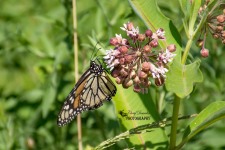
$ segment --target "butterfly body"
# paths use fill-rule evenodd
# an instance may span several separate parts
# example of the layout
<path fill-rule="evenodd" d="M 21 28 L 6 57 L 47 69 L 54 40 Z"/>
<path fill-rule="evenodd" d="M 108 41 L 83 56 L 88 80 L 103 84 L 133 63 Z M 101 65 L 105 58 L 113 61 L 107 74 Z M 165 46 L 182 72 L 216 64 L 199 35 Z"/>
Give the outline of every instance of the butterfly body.
<path fill-rule="evenodd" d="M 59 114 L 57 123 L 60 127 L 67 124 L 73 120 L 75 116 L 76 116 L 84 111 L 96 109 L 102 105 L 105 100 L 110 101 L 112 97 L 116 94 L 116 87 L 108 76 L 101 64 L 97 64 L 95 61 L 91 61 L 90 66 L 90 68 L 83 74 L 74 87 L 67 97 Z"/>

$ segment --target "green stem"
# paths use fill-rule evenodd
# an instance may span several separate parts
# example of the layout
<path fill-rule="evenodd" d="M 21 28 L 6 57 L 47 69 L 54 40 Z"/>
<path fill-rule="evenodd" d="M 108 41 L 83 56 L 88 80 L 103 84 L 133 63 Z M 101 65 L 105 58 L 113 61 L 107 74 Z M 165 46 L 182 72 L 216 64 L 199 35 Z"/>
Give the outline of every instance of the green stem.
<path fill-rule="evenodd" d="M 202 19 L 201 19 L 199 24 L 197 26 L 193 33 L 187 38 L 189 38 L 183 54 L 182 57 L 182 61 L 180 62 L 184 65 L 186 62 L 186 60 L 188 56 L 188 54 L 190 50 L 191 46 L 193 42 L 193 38 L 194 40 L 198 34 L 196 33 L 199 33 L 202 28 L 203 27 L 205 22 L 207 18 L 207 14 L 205 13 L 202 17 Z"/>
<path fill-rule="evenodd" d="M 179 110 L 180 102 L 180 98 L 176 96 L 174 100 L 173 106 L 173 110 L 172 121 L 171 130 L 170 143 L 169 150 L 174 150 L 176 146 L 176 140 L 177 128 L 178 118 Z"/>
<path fill-rule="evenodd" d="M 190 39 L 188 41 L 183 54 L 182 57 L 182 61 L 180 62 L 184 65 L 186 62 L 186 60 L 188 56 L 189 51 L 193 42 L 193 37 L 190 37 Z"/>
<path fill-rule="evenodd" d="M 173 108 L 172 121 L 171 129 L 170 144 L 169 149 L 172 150 L 176 149 L 176 139 L 177 129 L 178 117 L 180 101 L 180 98 L 176 96 L 174 100 Z M 197 26 L 193 33 L 187 38 L 189 38 L 183 53 L 181 61 L 182 65 L 185 65 L 186 63 L 187 58 L 192 44 L 194 39 L 196 38 L 197 34 L 202 28 L 204 24 L 206 19 L 207 19 L 207 14 L 204 14 L 200 22 Z M 190 29 L 188 30 L 192 30 L 194 29 Z"/>
<path fill-rule="evenodd" d="M 176 140 L 177 128 L 178 118 L 180 103 L 180 98 L 176 96 L 174 100 L 173 107 L 172 122 L 171 129 L 170 144 L 169 148 L 170 150 L 174 150 L 176 147 Z M 184 65 L 185 65 L 188 55 L 189 52 L 192 44 L 193 42 L 193 36 L 190 36 L 190 37 L 188 41 L 183 54 L 182 57 L 181 63 Z"/>
<path fill-rule="evenodd" d="M 180 98 L 176 96 L 174 100 L 173 107 L 172 122 L 171 129 L 170 144 L 169 148 L 170 150 L 174 150 L 176 147 L 176 138 L 177 130 L 178 116 L 180 104 Z M 189 40 L 188 41 L 183 54 L 182 57 L 181 63 L 184 65 L 185 65 L 188 55 L 189 52 L 192 44 L 193 42 L 193 36 L 190 36 Z"/>
<path fill-rule="evenodd" d="M 172 150 L 176 149 L 176 142 L 177 130 L 178 116 L 180 104 L 180 98 L 176 96 L 173 103 L 173 111 L 172 120 L 171 131 L 170 142 L 169 149 Z M 185 65 L 188 55 L 189 52 L 193 41 L 193 36 L 190 36 L 189 40 L 188 41 L 183 54 L 182 57 L 181 63 L 184 65 Z"/>

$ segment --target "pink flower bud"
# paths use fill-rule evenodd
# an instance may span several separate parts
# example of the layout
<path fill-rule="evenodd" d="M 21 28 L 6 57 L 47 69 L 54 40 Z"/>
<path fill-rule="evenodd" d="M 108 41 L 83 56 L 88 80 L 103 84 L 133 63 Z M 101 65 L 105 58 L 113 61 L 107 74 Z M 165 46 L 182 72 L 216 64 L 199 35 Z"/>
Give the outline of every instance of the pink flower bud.
<path fill-rule="evenodd" d="M 143 34 L 138 34 L 138 40 L 140 41 L 144 41 L 145 39 L 145 35 Z"/>
<path fill-rule="evenodd" d="M 110 39 L 110 44 L 114 46 L 118 45 L 118 41 L 117 38 L 114 37 Z"/>
<path fill-rule="evenodd" d="M 141 83 L 140 82 L 140 80 L 138 76 L 136 76 L 133 81 L 137 84 Z"/>
<path fill-rule="evenodd" d="M 223 35 L 221 35 L 225 40 L 225 30 L 220 33 Z"/>
<path fill-rule="evenodd" d="M 171 45 L 167 46 L 167 48 L 169 51 L 170 52 L 175 52 L 176 50 L 176 45 L 174 44 L 169 44 Z"/>
<path fill-rule="evenodd" d="M 148 31 L 147 29 L 145 33 L 146 37 L 151 37 L 152 35 L 152 31 L 148 29 Z"/>
<path fill-rule="evenodd" d="M 133 88 L 134 92 L 140 93 L 141 91 L 141 87 L 137 84 L 133 86 L 135 87 Z"/>
<path fill-rule="evenodd" d="M 126 69 L 124 68 L 123 67 L 120 71 L 120 75 L 123 77 L 127 77 L 128 73 Z"/>
<path fill-rule="evenodd" d="M 200 51 L 202 57 L 206 58 L 207 57 L 209 56 L 209 50 L 204 48 Z"/>
<path fill-rule="evenodd" d="M 139 71 L 138 75 L 140 79 L 144 79 L 148 77 L 147 73 L 143 72 L 144 71 Z"/>
<path fill-rule="evenodd" d="M 128 64 L 132 62 L 133 60 L 133 59 L 132 55 L 127 55 L 123 58 L 125 58 L 126 63 L 128 63 Z"/>
<path fill-rule="evenodd" d="M 127 24 L 127 28 L 130 32 L 134 27 L 132 22 L 128 22 Z"/>
<path fill-rule="evenodd" d="M 128 52 L 128 48 L 125 46 L 121 46 L 118 48 L 119 50 L 122 54 L 126 54 Z"/>
<path fill-rule="evenodd" d="M 155 48 L 156 47 L 158 46 L 158 41 L 157 40 L 153 40 L 149 43 L 150 45 L 150 46 Z"/>
<path fill-rule="evenodd" d="M 217 20 L 219 23 L 223 23 L 225 20 L 225 15 L 219 15 L 218 17 L 217 15 Z"/>
<path fill-rule="evenodd" d="M 123 65 L 125 62 L 125 58 L 120 58 L 119 61 L 120 65 Z"/>
<path fill-rule="evenodd" d="M 120 73 L 118 69 L 116 68 L 112 71 L 111 75 L 113 75 L 111 76 L 115 78 L 119 76 Z"/>
<path fill-rule="evenodd" d="M 213 36 L 213 38 L 218 39 L 219 37 L 220 36 L 216 33 L 214 33 Z"/>
<path fill-rule="evenodd" d="M 122 77 L 119 76 L 115 78 L 117 79 L 115 80 L 117 84 L 122 84 L 124 80 Z"/>
<path fill-rule="evenodd" d="M 147 62 L 143 62 L 142 65 L 142 71 L 147 72 L 150 70 L 150 64 Z"/>
<path fill-rule="evenodd" d="M 224 40 L 223 38 L 222 43 L 225 44 L 225 39 Z"/>
<path fill-rule="evenodd" d="M 145 45 L 143 48 L 144 52 L 147 53 L 151 52 L 151 48 L 152 49 L 149 45 Z"/>
<path fill-rule="evenodd" d="M 136 76 L 136 74 L 134 70 L 132 70 L 129 76 L 130 79 L 134 79 Z"/>
<path fill-rule="evenodd" d="M 122 85 L 124 88 L 128 88 L 133 85 L 133 81 L 131 79 L 127 78 L 126 78 L 123 83 Z"/>
<path fill-rule="evenodd" d="M 217 26 L 216 29 L 216 31 L 220 32 L 223 31 L 223 26 Z"/>

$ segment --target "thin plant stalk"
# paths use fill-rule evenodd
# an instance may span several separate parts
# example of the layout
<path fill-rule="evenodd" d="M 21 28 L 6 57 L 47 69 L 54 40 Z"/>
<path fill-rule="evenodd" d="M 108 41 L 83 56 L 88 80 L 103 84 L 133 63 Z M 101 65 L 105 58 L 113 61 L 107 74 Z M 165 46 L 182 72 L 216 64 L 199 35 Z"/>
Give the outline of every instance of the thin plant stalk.
<path fill-rule="evenodd" d="M 79 76 L 78 71 L 78 46 L 77 31 L 77 21 L 76 6 L 76 0 L 74 0 L 72 1 L 73 9 L 73 20 L 74 42 L 74 59 L 75 75 L 75 80 L 78 79 Z M 81 117 L 79 113 L 77 116 L 77 120 L 78 136 L 78 148 L 79 150 L 83 150 L 82 141 L 82 126 Z"/>
<path fill-rule="evenodd" d="M 166 118 L 160 121 L 142 125 L 136 127 L 122 133 L 112 138 L 108 139 L 105 141 L 104 141 L 94 148 L 94 150 L 100 150 L 105 149 L 124 139 L 129 138 L 134 135 L 141 134 L 143 134 L 147 132 L 151 132 L 151 129 L 156 128 L 162 128 L 166 126 L 170 126 L 170 122 L 174 119 L 170 117 L 171 118 Z M 189 119 L 197 116 L 197 114 L 194 114 L 190 115 L 184 116 L 177 118 L 178 120 Z"/>
<path fill-rule="evenodd" d="M 180 98 L 176 96 L 173 103 L 173 110 L 172 119 L 171 130 L 170 143 L 169 150 L 174 150 L 176 146 L 176 138 L 177 130 L 178 120 L 179 110 L 180 102 Z"/>

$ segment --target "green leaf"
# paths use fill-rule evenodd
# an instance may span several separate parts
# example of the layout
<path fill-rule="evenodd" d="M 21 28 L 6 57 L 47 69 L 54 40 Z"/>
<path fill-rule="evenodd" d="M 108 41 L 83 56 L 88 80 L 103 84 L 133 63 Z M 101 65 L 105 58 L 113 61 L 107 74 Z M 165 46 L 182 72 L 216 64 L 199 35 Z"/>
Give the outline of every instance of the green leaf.
<path fill-rule="evenodd" d="M 182 141 L 180 145 L 179 143 L 179 147 L 180 147 L 184 144 L 194 136 L 202 130 L 206 128 L 210 125 L 217 121 L 221 120 L 221 119 L 225 118 L 225 101 L 217 101 L 213 103 L 212 103 L 203 110 L 200 113 L 190 124 L 186 129 L 183 136 L 183 140 Z"/>
<path fill-rule="evenodd" d="M 43 98 L 42 105 L 42 109 L 43 117 L 45 118 L 48 114 L 49 111 L 56 97 L 56 88 L 54 88 L 51 84 L 46 91 L 46 92 Z"/>
<path fill-rule="evenodd" d="M 199 68 L 200 64 L 200 60 L 198 60 L 193 63 L 188 65 L 183 65 L 177 61 L 174 61 L 172 65 L 170 66 L 170 70 L 167 74 L 166 86 L 167 90 L 175 93 L 178 97 L 183 98 L 191 93 L 193 90 L 194 83 L 198 82 L 202 82 L 203 78 L 202 74 Z"/>
<path fill-rule="evenodd" d="M 189 36 L 189 32 L 188 23 L 187 22 L 190 17 L 190 11 L 189 11 L 191 6 L 189 5 L 191 5 L 189 0 L 179 0 L 180 6 L 181 9 L 184 15 L 183 14 L 184 17 L 182 19 L 184 29 L 187 36 Z"/>
<path fill-rule="evenodd" d="M 186 0 L 179 0 L 180 6 L 181 9 L 184 14 L 188 13 L 187 12 L 187 8 L 189 7 L 190 3 L 190 1 Z"/>
<path fill-rule="evenodd" d="M 117 86 L 117 93 L 113 101 L 114 102 L 117 114 L 121 127 L 123 131 L 127 131 L 128 130 L 144 124 L 150 123 L 160 119 L 157 111 L 155 107 L 155 105 L 151 99 L 151 95 L 149 94 L 138 95 L 138 94 L 133 92 L 132 88 L 127 89 L 123 89 L 121 86 Z M 154 149 L 161 147 L 165 148 L 168 144 L 168 140 L 166 135 L 164 131 L 160 128 L 152 130 L 149 132 L 143 134 L 139 134 L 132 136 L 129 140 L 132 144 L 129 145 L 134 146 L 136 147 L 134 148 L 143 148 L 144 146 L 153 148 Z M 121 112 L 126 113 L 128 117 L 136 116 L 139 117 L 150 117 L 150 120 L 128 120 L 126 116 L 123 116 L 119 113 Z M 148 113 L 150 114 L 140 114 L 132 115 L 130 111 L 135 112 Z M 155 143 L 163 143 L 159 145 Z"/>
<path fill-rule="evenodd" d="M 195 23 L 197 19 L 199 9 L 201 5 L 201 0 L 196 0 L 198 1 L 193 0 L 195 1 L 192 1 L 190 13 L 189 29 L 189 35 L 192 35 L 195 29 L 194 28 Z"/>

